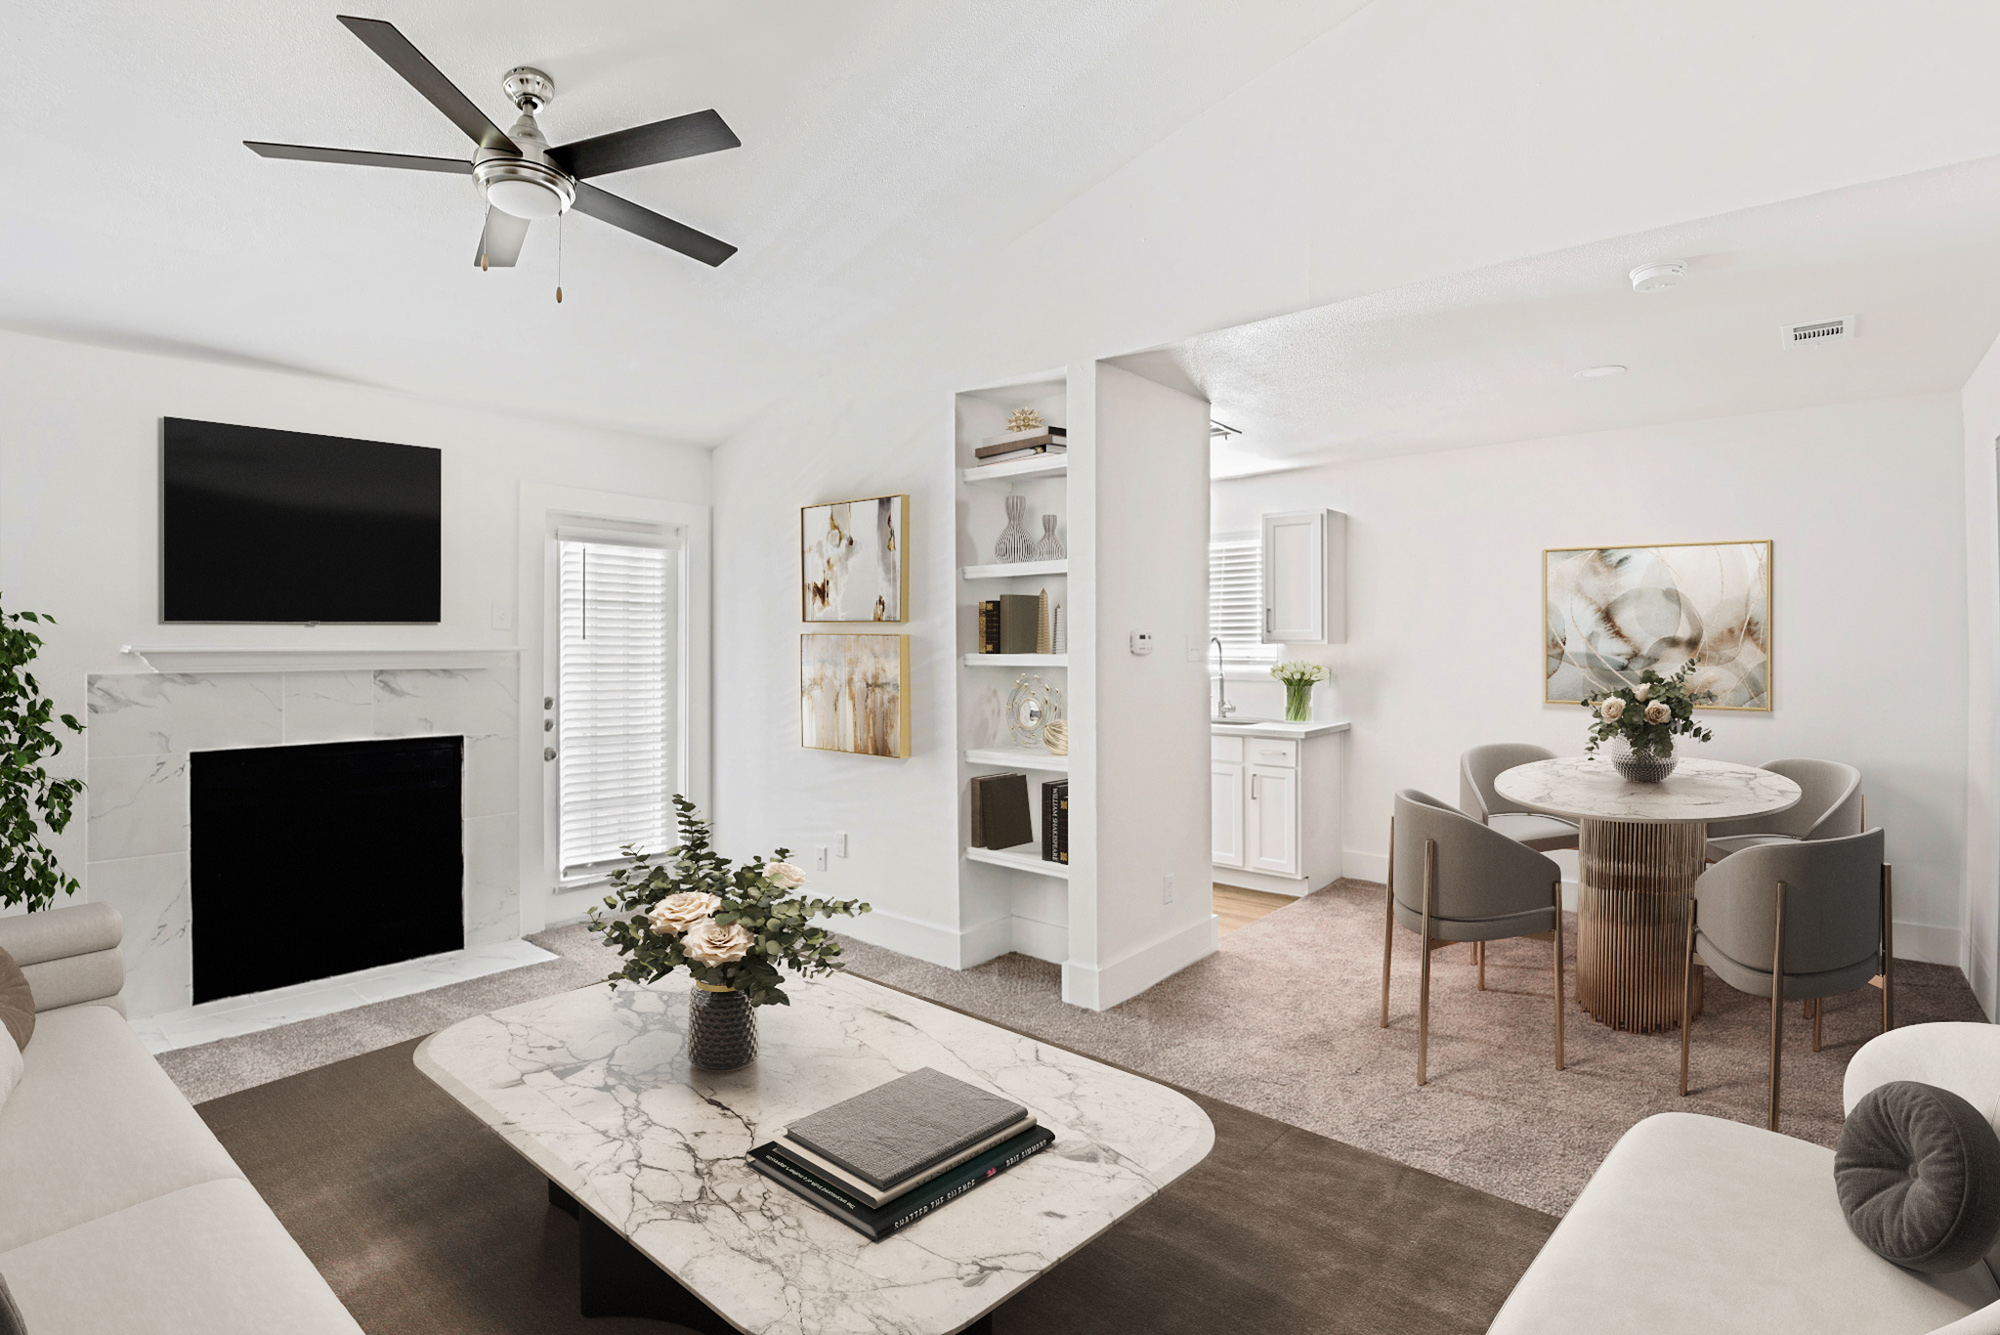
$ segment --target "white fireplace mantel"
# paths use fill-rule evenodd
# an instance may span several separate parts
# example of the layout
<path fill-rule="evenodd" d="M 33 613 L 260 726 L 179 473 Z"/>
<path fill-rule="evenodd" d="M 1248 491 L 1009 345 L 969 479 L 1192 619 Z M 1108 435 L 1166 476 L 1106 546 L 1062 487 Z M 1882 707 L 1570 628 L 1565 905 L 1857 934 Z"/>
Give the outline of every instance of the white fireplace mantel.
<path fill-rule="evenodd" d="M 124 645 L 120 651 L 141 660 L 149 669 L 164 674 L 207 674 L 237 672 L 336 672 L 378 669 L 509 670 L 519 655 L 519 649 L 457 649 L 435 648 L 407 649 L 273 649 L 248 647 L 142 646 Z"/>

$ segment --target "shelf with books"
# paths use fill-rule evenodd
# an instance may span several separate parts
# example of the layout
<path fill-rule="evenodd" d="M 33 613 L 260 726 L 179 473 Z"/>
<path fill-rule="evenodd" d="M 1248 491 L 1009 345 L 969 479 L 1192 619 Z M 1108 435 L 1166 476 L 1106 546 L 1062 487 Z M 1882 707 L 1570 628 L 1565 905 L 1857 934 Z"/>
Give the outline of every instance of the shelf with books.
<path fill-rule="evenodd" d="M 1064 452 L 1003 461 L 998 463 L 966 467 L 960 470 L 962 479 L 969 483 L 1020 480 L 1047 477 L 1062 477 L 1067 475 L 1067 457 Z"/>
<path fill-rule="evenodd" d="M 1067 667 L 1068 654 L 975 654 L 964 654 L 964 662 L 968 666 L 1026 667 Z"/>
<path fill-rule="evenodd" d="M 1066 558 L 1060 559 L 971 566 L 962 567 L 962 578 L 972 580 L 1043 576 L 1064 576 L 1068 574 Z"/>
<path fill-rule="evenodd" d="M 1007 849 L 993 849 L 973 847 L 965 849 L 965 857 L 970 860 L 1065 880 L 1069 878 L 1068 864 L 1044 861 L 1035 845 L 1029 844 Z"/>
<path fill-rule="evenodd" d="M 1069 770 L 1069 756 L 1053 754 L 1041 747 L 997 746 L 967 749 L 963 755 L 967 764 L 994 765 L 1009 768 L 1065 773 Z"/>

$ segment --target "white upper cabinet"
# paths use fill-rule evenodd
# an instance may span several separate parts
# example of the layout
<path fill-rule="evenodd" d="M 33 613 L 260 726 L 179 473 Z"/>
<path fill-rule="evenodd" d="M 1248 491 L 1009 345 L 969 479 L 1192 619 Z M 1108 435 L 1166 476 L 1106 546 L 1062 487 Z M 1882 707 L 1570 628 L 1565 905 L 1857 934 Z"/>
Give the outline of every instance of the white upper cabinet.
<path fill-rule="evenodd" d="M 1263 642 L 1293 644 L 1343 643 L 1345 639 L 1345 514 L 1327 509 L 1262 515 L 1262 568 L 1264 603 Z"/>

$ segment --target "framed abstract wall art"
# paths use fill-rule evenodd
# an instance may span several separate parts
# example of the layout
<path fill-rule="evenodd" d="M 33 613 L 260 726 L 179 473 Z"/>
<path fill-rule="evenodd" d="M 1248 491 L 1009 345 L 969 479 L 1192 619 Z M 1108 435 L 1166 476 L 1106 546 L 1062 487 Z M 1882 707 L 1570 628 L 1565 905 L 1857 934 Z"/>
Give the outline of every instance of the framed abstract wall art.
<path fill-rule="evenodd" d="M 890 758 L 910 757 L 909 663 L 909 636 L 892 634 L 807 633 L 800 636 L 800 711 L 803 747 Z"/>
<path fill-rule="evenodd" d="M 801 509 L 802 621 L 823 623 L 902 622 L 907 620 L 908 553 L 907 534 L 909 496 L 897 495 L 807 506 Z"/>
<path fill-rule="evenodd" d="M 1545 550 L 1545 702 L 1574 704 L 1596 691 L 1631 683 L 1648 667 L 1667 677 L 1692 658 L 1698 665 L 1689 689 L 1712 691 L 1715 701 L 1704 708 L 1769 712 L 1772 707 L 1771 672 L 1772 542 L 1763 541 Z"/>

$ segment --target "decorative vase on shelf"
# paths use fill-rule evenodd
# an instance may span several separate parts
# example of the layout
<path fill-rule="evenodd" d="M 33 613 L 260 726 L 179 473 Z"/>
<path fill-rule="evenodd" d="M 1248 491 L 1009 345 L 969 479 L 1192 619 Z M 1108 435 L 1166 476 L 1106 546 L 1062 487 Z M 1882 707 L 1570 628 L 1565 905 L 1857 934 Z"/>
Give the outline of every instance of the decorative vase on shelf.
<path fill-rule="evenodd" d="M 758 1043 L 755 1009 L 745 995 L 736 989 L 698 982 L 690 996 L 688 1022 L 688 1052 L 691 1065 L 709 1071 L 732 1071 L 748 1065 L 756 1058 Z"/>
<path fill-rule="evenodd" d="M 1039 562 L 1066 559 L 1066 550 L 1056 535 L 1058 516 L 1051 514 L 1045 514 L 1040 517 L 1044 536 L 1033 545 L 1033 558 Z"/>
<path fill-rule="evenodd" d="M 1651 784 L 1662 782 L 1674 772 L 1678 763 L 1669 743 L 1665 751 L 1651 750 L 1635 750 L 1622 734 L 1614 740 L 1611 753 L 1611 761 L 1614 768 L 1626 781 Z"/>
<path fill-rule="evenodd" d="M 1004 499 L 1008 522 L 995 544 L 994 553 L 996 561 L 1002 563 L 1014 563 L 1031 559 L 1033 545 L 1025 530 L 1024 523 L 1027 499 L 1024 495 L 1008 494 Z"/>
<path fill-rule="evenodd" d="M 1308 680 L 1289 680 L 1284 682 L 1286 695 L 1285 720 L 1292 722 L 1309 722 L 1312 718 L 1312 699 L 1315 682 Z"/>

